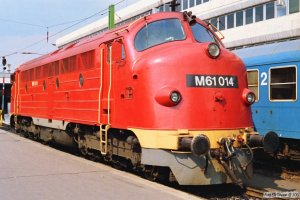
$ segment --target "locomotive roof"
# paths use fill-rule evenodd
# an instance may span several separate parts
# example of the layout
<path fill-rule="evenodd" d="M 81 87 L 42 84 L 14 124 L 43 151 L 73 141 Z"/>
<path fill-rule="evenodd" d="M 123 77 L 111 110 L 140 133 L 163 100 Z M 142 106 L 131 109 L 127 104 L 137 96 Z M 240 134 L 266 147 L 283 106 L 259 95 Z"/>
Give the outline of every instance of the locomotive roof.
<path fill-rule="evenodd" d="M 243 60 L 247 67 L 248 66 L 261 65 L 287 62 L 291 62 L 300 61 L 300 40 L 290 40 L 292 41 L 288 41 L 264 45 L 251 47 L 242 49 L 234 50 L 233 52 L 237 54 Z"/>
<path fill-rule="evenodd" d="M 96 48 L 98 46 L 104 41 L 108 41 L 116 37 L 114 34 L 116 32 L 127 27 L 129 25 L 127 24 L 122 26 L 121 26 L 112 30 L 113 31 L 108 31 L 96 36 L 89 38 L 87 38 L 83 39 L 76 43 L 70 44 L 66 46 L 63 48 L 58 49 L 45 55 L 39 57 L 20 65 L 21 66 L 17 69 L 23 71 L 29 69 L 46 64 L 52 62 L 84 52 L 86 52 Z M 94 41 L 98 40 L 99 42 L 94 42 Z"/>
<path fill-rule="evenodd" d="M 64 48 L 58 49 L 45 55 L 39 57 L 20 65 L 17 70 L 23 71 L 50 63 L 64 58 L 69 57 L 85 52 L 92 50 L 98 47 L 101 43 L 112 40 L 126 33 L 126 29 L 129 31 L 132 25 L 141 19 L 146 17 L 141 17 L 135 21 L 127 23 L 112 30 L 109 30 L 103 33 L 93 37 L 80 40 L 79 42 L 68 45 Z M 155 19 L 160 19 L 174 17 L 178 17 L 182 16 L 182 12 L 163 12 L 161 13 L 157 13 L 149 15 Z"/>

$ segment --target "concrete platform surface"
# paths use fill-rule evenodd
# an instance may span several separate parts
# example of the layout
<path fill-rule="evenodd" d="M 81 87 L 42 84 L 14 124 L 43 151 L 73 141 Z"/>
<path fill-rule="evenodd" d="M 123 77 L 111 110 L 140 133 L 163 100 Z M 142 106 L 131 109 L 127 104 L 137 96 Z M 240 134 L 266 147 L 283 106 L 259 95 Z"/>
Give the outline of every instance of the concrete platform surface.
<path fill-rule="evenodd" d="M 75 156 L 66 153 L 2 130 L 0 130 L 0 200 L 95 200 L 119 200 L 123 199 L 138 200 L 157 200 L 161 199 L 166 200 L 195 199 L 199 198 L 189 194 L 146 180 L 132 174 L 113 169 L 113 168 Z"/>

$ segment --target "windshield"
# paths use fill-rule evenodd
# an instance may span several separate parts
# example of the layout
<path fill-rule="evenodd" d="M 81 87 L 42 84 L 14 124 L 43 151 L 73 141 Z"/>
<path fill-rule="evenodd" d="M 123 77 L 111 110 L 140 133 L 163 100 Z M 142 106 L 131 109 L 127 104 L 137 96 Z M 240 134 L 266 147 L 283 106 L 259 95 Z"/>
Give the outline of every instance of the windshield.
<path fill-rule="evenodd" d="M 210 31 L 203 26 L 197 23 L 195 25 L 191 26 L 193 34 L 195 38 L 198 42 L 203 42 L 201 43 L 208 42 L 214 42 L 219 44 L 218 40 L 215 37 Z"/>
<path fill-rule="evenodd" d="M 179 20 L 177 19 L 164 19 L 166 20 L 161 20 L 157 21 L 147 24 L 139 31 L 135 37 L 134 43 L 137 50 L 138 51 L 142 51 L 153 46 L 164 43 L 179 40 L 184 40 L 185 38 L 185 34 L 182 26 Z"/>

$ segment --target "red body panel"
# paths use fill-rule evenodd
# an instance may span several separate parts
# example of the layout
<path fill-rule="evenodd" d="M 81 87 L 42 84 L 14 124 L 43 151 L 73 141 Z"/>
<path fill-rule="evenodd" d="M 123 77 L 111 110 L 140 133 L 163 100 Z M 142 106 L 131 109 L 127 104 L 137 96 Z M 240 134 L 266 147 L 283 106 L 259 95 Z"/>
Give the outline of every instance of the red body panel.
<path fill-rule="evenodd" d="M 189 25 L 183 18 L 181 13 L 159 13 L 140 20 L 127 27 L 123 27 L 93 39 L 83 41 L 24 64 L 20 66 L 16 74 L 20 79 L 16 78 L 13 88 L 11 111 L 18 115 L 60 120 L 91 125 L 100 124 L 109 124 L 113 127 L 122 128 L 160 129 L 164 130 L 175 129 L 232 129 L 252 126 L 250 107 L 243 102 L 242 95 L 243 89 L 247 88 L 246 71 L 242 61 L 226 49 L 221 48 L 221 55 L 216 59 L 211 58 L 206 54 L 207 43 L 200 43 L 194 40 Z M 183 24 L 187 40 L 170 42 L 152 47 L 146 50 L 139 52 L 135 50 L 133 42 L 136 34 L 145 24 L 162 18 L 179 18 Z M 209 88 L 187 87 L 186 78 L 187 74 L 218 75 L 226 75 L 237 76 L 238 82 L 238 88 Z M 182 100 L 178 105 L 169 107 L 159 104 L 155 99 L 156 92 L 165 87 L 176 88 L 182 94 Z M 109 62 L 109 44 L 118 43 L 112 41 L 121 37 L 125 47 L 126 59 L 120 62 L 115 62 L 114 58 L 119 52 L 117 47 L 112 46 L 112 66 Z M 73 56 L 77 57 L 70 61 L 74 69 L 65 72 L 63 59 Z M 42 68 L 43 76 L 37 68 L 48 64 L 58 60 L 58 66 L 50 66 Z M 89 61 L 89 66 L 85 65 L 85 52 L 92 52 L 93 55 Z M 216 94 L 221 95 L 224 100 L 220 102 L 215 100 Z M 84 79 L 81 87 L 79 80 L 81 75 Z M 46 71 L 47 68 L 52 68 L 55 72 Z M 49 78 L 47 74 L 53 74 Z M 30 73 L 25 75 L 25 71 Z M 44 90 L 44 81 L 46 86 Z"/>

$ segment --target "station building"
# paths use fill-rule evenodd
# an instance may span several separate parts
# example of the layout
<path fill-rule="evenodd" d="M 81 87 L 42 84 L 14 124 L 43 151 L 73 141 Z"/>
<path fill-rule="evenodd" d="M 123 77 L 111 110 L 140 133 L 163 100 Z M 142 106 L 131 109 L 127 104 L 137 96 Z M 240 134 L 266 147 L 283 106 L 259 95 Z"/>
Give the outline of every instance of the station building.
<path fill-rule="evenodd" d="M 223 42 L 227 48 L 234 49 L 243 48 L 256 45 L 263 45 L 267 43 L 280 42 L 279 41 L 300 39 L 300 0 L 224 0 L 176 0 L 180 5 L 176 7 L 176 11 L 190 11 L 199 18 L 210 23 L 219 29 L 224 36 Z M 170 11 L 170 0 L 141 0 L 116 12 L 116 26 L 123 24 L 149 14 L 153 13 Z M 85 26 L 56 40 L 56 47 L 61 48 L 69 44 L 74 43 L 83 38 L 92 37 L 107 30 L 108 22 L 108 18 L 105 17 Z"/>

